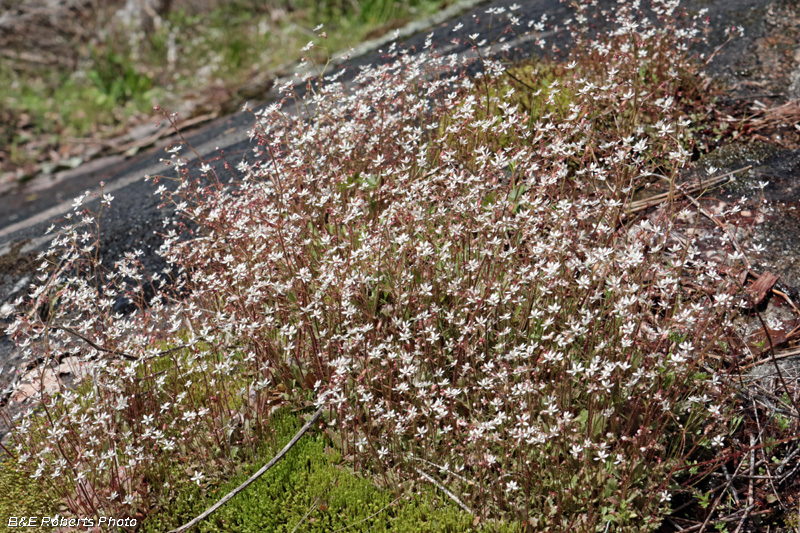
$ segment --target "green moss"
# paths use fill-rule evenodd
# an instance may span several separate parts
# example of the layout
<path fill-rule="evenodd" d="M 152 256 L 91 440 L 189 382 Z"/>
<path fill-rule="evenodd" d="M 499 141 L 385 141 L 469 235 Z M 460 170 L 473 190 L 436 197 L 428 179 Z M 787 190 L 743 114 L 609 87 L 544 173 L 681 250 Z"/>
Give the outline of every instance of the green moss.
<path fill-rule="evenodd" d="M 299 532 L 329 532 L 347 528 L 348 532 L 381 532 L 398 531 L 431 532 L 459 532 L 473 530 L 473 517 L 450 502 L 441 499 L 427 487 L 416 495 L 398 497 L 341 465 L 341 455 L 326 436 L 317 433 L 304 436 L 285 457 L 257 481 L 201 524 L 197 531 L 208 532 L 290 532 L 300 523 Z M 275 416 L 271 424 L 277 438 L 262 447 L 258 461 L 243 465 L 239 474 L 225 482 L 201 487 L 187 482 L 176 488 L 176 495 L 170 504 L 151 514 L 144 522 L 142 532 L 162 532 L 188 522 L 245 480 L 282 447 L 300 427 L 301 421 L 294 415 L 284 413 Z M 488 531 L 514 531 L 513 526 L 493 524 L 482 529 Z"/>
<path fill-rule="evenodd" d="M 486 78 L 477 81 L 472 94 L 476 99 L 475 120 L 479 121 L 492 118 L 497 121 L 503 121 L 504 113 L 499 104 L 503 103 L 512 106 L 517 106 L 529 116 L 528 126 L 532 126 L 543 117 L 551 114 L 561 118 L 566 117 L 574 96 L 563 84 L 566 75 L 573 76 L 561 65 L 556 63 L 534 58 L 508 68 L 499 79 L 490 81 Z M 505 148 L 516 142 L 516 137 L 512 132 L 497 138 L 497 148 Z M 451 135 L 447 139 L 455 146 L 463 144 L 465 140 Z M 446 118 L 440 125 L 439 131 L 442 135 L 451 124 Z M 471 142 L 475 144 L 488 142 L 485 138 L 475 138 Z"/>
<path fill-rule="evenodd" d="M 7 459 L 0 464 L 0 527 L 6 527 L 10 517 L 33 517 L 52 516 L 58 512 L 53 501 L 42 488 L 40 483 L 36 482 L 23 473 L 15 461 L 11 459 Z M 25 531 L 53 531 L 48 528 L 26 528 Z"/>
<path fill-rule="evenodd" d="M 514 93 L 510 102 L 517 104 L 531 116 L 531 120 L 535 121 L 549 113 L 556 113 L 562 118 L 567 116 L 569 106 L 574 100 L 574 94 L 563 86 L 558 88 L 568 76 L 572 78 L 573 74 L 560 64 L 534 59 L 520 64 L 507 70 L 500 80 L 499 95 L 503 97 L 513 89 Z M 548 94 L 553 91 L 553 103 L 548 103 Z"/>

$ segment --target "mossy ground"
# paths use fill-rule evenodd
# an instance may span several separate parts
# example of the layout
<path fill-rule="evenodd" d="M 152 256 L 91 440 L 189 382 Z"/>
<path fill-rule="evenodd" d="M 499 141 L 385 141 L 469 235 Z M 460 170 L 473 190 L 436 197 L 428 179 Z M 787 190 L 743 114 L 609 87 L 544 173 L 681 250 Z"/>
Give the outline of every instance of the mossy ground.
<path fill-rule="evenodd" d="M 14 460 L 6 459 L 0 466 L 0 530 L 4 530 L 7 526 L 11 517 L 51 516 L 58 511 L 57 507 L 42 488 L 40 484 L 29 478 L 26 473 L 22 472 Z M 40 528 L 25 528 L 25 531 L 51 531 L 50 529 Z"/>
<path fill-rule="evenodd" d="M 303 437 L 281 461 L 245 491 L 237 496 L 199 526 L 197 531 L 210 532 L 226 531 L 241 533 L 266 531 L 275 532 L 305 531 L 312 532 L 328 532 L 341 530 L 371 532 L 405 531 L 424 532 L 455 532 L 472 530 L 474 518 L 451 502 L 441 499 L 427 487 L 419 487 L 415 494 L 404 495 L 399 498 L 392 492 L 379 488 L 369 480 L 354 473 L 343 463 L 341 454 L 324 434 L 312 433 Z M 189 521 L 245 480 L 260 467 L 259 462 L 242 466 L 240 473 L 222 483 L 200 487 L 187 483 L 181 488 L 178 496 L 169 506 L 147 518 L 143 525 L 143 532 L 162 532 Z M 260 456 L 264 463 L 277 452 L 299 428 L 301 423 L 298 417 L 284 413 L 273 418 L 271 426 L 276 432 L 276 438 L 262 448 Z M 490 525 L 485 531 L 514 531 L 514 527 Z"/>
<path fill-rule="evenodd" d="M 327 532 L 345 530 L 353 532 L 459 532 L 471 530 L 509 532 L 521 530 L 513 525 L 492 523 L 476 526 L 473 517 L 437 494 L 431 487 L 417 486 L 400 496 L 355 473 L 344 463 L 340 452 L 325 434 L 309 433 L 300 440 L 286 456 L 256 482 L 200 525 L 197 530 L 203 532 Z M 276 437 L 262 446 L 256 460 L 240 465 L 236 476 L 223 481 L 215 481 L 199 486 L 187 480 L 175 487 L 174 498 L 149 515 L 140 526 L 140 531 L 162 533 L 188 522 L 245 480 L 283 447 L 303 424 L 294 413 L 277 413 L 270 424 Z M 5 524 L 10 516 L 52 516 L 62 510 L 48 495 L 41 484 L 27 477 L 13 460 L 7 460 L 0 468 L 0 518 Z M 46 531 L 31 527 L 25 531 Z"/>

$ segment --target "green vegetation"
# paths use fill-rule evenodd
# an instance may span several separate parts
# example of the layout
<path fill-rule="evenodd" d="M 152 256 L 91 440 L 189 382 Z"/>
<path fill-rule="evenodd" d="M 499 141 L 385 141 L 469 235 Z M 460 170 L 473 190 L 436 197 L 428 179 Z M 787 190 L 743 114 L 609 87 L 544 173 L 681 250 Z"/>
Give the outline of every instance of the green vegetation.
<path fill-rule="evenodd" d="M 733 436 L 757 425 L 764 455 L 776 453 L 796 418 L 771 414 L 768 431 L 736 411 L 738 369 L 728 364 L 748 346 L 736 333 L 742 255 L 705 256 L 690 211 L 701 207 L 679 184 L 699 131 L 686 98 L 702 86 L 699 66 L 685 51 L 700 31 L 696 21 L 677 33 L 675 5 L 655 1 L 652 14 L 626 2 L 616 5 L 616 30 L 583 43 L 588 18 L 569 28 L 580 40 L 565 66 L 539 61 L 507 69 L 499 57 L 482 56 L 481 76 L 470 77 L 473 59 L 392 51 L 399 61 L 363 69 L 354 87 L 311 77 L 299 104 L 308 114 L 295 116 L 271 106 L 255 115 L 253 157 L 237 165 L 238 175 L 224 187 L 211 164 L 200 159 L 198 175 L 174 145 L 169 162 L 177 167 L 178 189 L 159 188 L 163 200 L 176 206 L 174 228 L 194 227 L 186 240 L 170 232 L 161 253 L 179 273 L 146 302 L 140 297 L 148 277 L 134 252 L 107 269 L 95 253 L 101 233 L 99 210 L 74 202 L 82 221 L 64 227 L 52 250 L 65 260 L 41 265 L 43 283 L 31 293 L 54 302 L 49 313 L 18 314 L 8 333 L 27 343 L 29 356 L 49 357 L 54 348 L 88 352 L 96 371 L 83 387 L 54 396 L 13 435 L 20 468 L 36 478 L 64 480 L 47 489 L 76 515 L 103 512 L 145 516 L 147 531 L 160 531 L 186 522 L 237 485 L 275 453 L 302 422 L 293 415 L 323 404 L 328 416 L 266 476 L 200 526 L 203 531 L 461 531 L 465 529 L 567 531 L 659 531 L 665 517 L 687 509 L 711 523 L 724 517 L 716 469 L 734 457 Z M 92 77 L 119 102 L 150 82 L 133 75 Z M 648 208 L 633 211 L 630 200 L 657 178 L 669 192 Z M 138 308 L 125 316 L 111 313 L 117 295 L 126 295 Z M 226 64 L 246 64 L 245 47 L 230 46 Z M 98 194 L 102 211 L 111 199 Z"/>
<path fill-rule="evenodd" d="M 483 77 L 469 79 L 470 57 L 459 59 L 460 74 L 444 82 L 455 65 L 448 59 L 425 53 L 361 71 L 360 84 L 352 89 L 311 79 L 304 104 L 314 103 L 308 119 L 262 112 L 253 131 L 263 164 L 241 163 L 239 188 L 204 187 L 172 149 L 183 186 L 163 196 L 198 227 L 204 239 L 172 240 L 164 247 L 169 261 L 192 275 L 171 280 L 185 301 L 161 294 L 128 319 L 96 311 L 114 308 L 108 293 L 133 295 L 144 278 L 133 255 L 103 274 L 83 243 L 102 233 L 96 212 L 84 211 L 86 237 L 68 236 L 58 242 L 79 248 L 70 255 L 70 276 L 41 289 L 64 302 L 43 320 L 19 318 L 14 327 L 35 341 L 70 345 L 83 340 L 57 325 L 67 322 L 128 361 L 111 360 L 93 379 L 96 387 L 56 399 L 45 416 L 35 416 L 15 449 L 34 460 L 32 475 L 65 477 L 58 491 L 74 513 L 94 513 L 99 506 L 160 521 L 196 514 L 243 478 L 267 455 L 259 444 L 284 431 L 270 414 L 277 406 L 305 411 L 311 403 L 329 406 L 331 434 L 308 436 L 303 449 L 242 501 L 246 509 L 224 508 L 208 528 L 293 527 L 305 514 L 335 529 L 350 525 L 342 516 L 318 514 L 313 506 L 345 501 L 347 516 L 367 517 L 433 475 L 481 519 L 530 524 L 534 529 L 593 531 L 610 527 L 655 531 L 668 510 L 677 470 L 720 431 L 704 400 L 723 402 L 723 393 L 694 367 L 728 333 L 730 299 L 713 300 L 683 278 L 714 279 L 714 292 L 731 290 L 711 263 L 689 262 L 691 239 L 675 242 L 677 201 L 668 202 L 647 221 L 622 223 L 631 194 L 657 173 L 672 184 L 687 161 L 688 122 L 675 100 L 681 70 L 694 68 L 673 31 L 626 24 L 646 17 L 623 3 L 616 14 L 624 31 L 578 47 L 567 65 L 535 64 L 506 71 L 500 58 L 482 58 Z M 367 480 L 379 479 L 392 497 L 365 483 L 351 485 L 317 466 L 337 462 L 341 453 Z M 447 529 L 469 519 L 452 509 L 433 522 Z M 263 502 L 295 485 L 301 488 L 280 507 Z M 374 528 L 402 529 L 401 512 Z M 332 486 L 349 485 L 357 495 L 336 499 Z M 59 449 L 41 446 L 55 433 L 64 443 Z M 410 510 L 414 529 L 429 509 Z M 166 340 L 180 349 L 158 356 Z M 81 479 L 93 489 L 85 495 L 76 490 Z"/>
<path fill-rule="evenodd" d="M 242 533 L 255 532 L 287 532 L 298 526 L 297 532 L 328 532 L 342 530 L 357 532 L 461 532 L 473 529 L 473 517 L 461 510 L 453 503 L 437 496 L 431 487 L 417 485 L 402 495 L 378 487 L 373 481 L 356 474 L 348 467 L 340 452 L 325 434 L 315 433 L 303 437 L 286 456 L 249 488 L 200 525 L 198 531 Z M 175 484 L 170 501 L 161 503 L 141 525 L 141 531 L 161 533 L 186 523 L 246 479 L 288 442 L 303 423 L 296 415 L 283 411 L 275 414 L 269 425 L 275 436 L 259 446 L 257 455 L 236 465 L 236 476 L 196 484 L 188 480 L 184 472 L 174 471 Z M 34 481 L 12 460 L 6 460 L 0 468 L 0 517 L 21 516 L 51 516 L 60 512 L 40 482 Z M 514 526 L 490 522 L 474 530 L 499 533 L 518 531 Z M 25 531 L 46 531 L 40 528 L 32 528 Z"/>
<path fill-rule="evenodd" d="M 51 516 L 58 511 L 58 507 L 41 484 L 33 480 L 29 476 L 14 460 L 6 458 L 0 465 L 0 529 L 6 527 L 9 517 Z M 47 528 L 25 528 L 25 531 L 53 531 Z"/>
<path fill-rule="evenodd" d="M 437 496 L 431 485 L 409 483 L 407 489 L 380 487 L 382 481 L 354 473 L 342 455 L 341 442 L 331 431 L 306 434 L 288 454 L 254 484 L 199 526 L 199 531 L 259 532 L 288 531 L 302 522 L 298 531 L 369 531 L 460 532 L 472 528 L 474 518 L 447 499 Z M 177 454 L 184 459 L 176 463 L 169 455 L 158 455 L 162 464 L 151 463 L 147 474 L 138 481 L 149 489 L 145 491 L 147 518 L 141 525 L 144 532 L 162 533 L 188 522 L 246 479 L 277 453 L 301 427 L 302 421 L 297 415 L 282 409 L 259 421 L 239 419 L 226 427 L 213 447 L 197 443 L 205 452 L 199 455 L 182 446 Z M 131 408 L 140 409 L 147 405 L 168 403 L 168 396 L 158 392 L 164 384 L 169 392 L 190 397 L 196 407 L 224 403 L 224 410 L 235 413 L 243 411 L 242 397 L 229 395 L 226 403 L 211 395 L 212 387 L 207 387 L 200 376 L 178 372 L 179 368 L 198 353 L 209 355 L 215 353 L 206 343 L 198 343 L 194 350 L 172 350 L 176 345 L 161 343 L 157 348 L 167 353 L 137 369 L 134 393 L 140 400 Z M 41 516 L 69 512 L 65 504 L 56 505 L 50 495 L 58 491 L 45 478 L 31 479 L 29 469 L 8 459 L 0 469 L 0 516 Z M 93 384 L 87 380 L 81 382 L 69 396 L 79 408 L 71 416 L 83 416 L 94 411 Z M 242 364 L 242 353 L 235 351 L 228 354 L 230 378 L 225 384 L 229 390 L 247 386 L 248 371 Z M 126 484 L 105 470 L 98 478 L 90 477 L 88 486 Z M 491 521 L 478 527 L 475 531 L 500 532 L 518 531 L 515 526 Z M 68 414 L 57 405 L 50 410 L 52 416 L 68 418 Z M 258 400 L 277 406 L 284 395 L 278 395 Z M 173 335 L 176 343 L 186 343 L 187 331 Z M 125 430 L 141 439 L 141 429 L 128 425 Z M 191 480 L 191 474 L 203 471 L 203 482 Z M 140 499 L 137 506 L 129 510 L 130 517 L 144 502 Z M 207 365 L 220 364 L 219 360 L 205 359 Z M 65 497 L 69 500 L 77 495 L 71 493 Z"/>
<path fill-rule="evenodd" d="M 353 473 L 343 460 L 341 453 L 325 434 L 315 433 L 303 437 L 286 456 L 255 483 L 200 525 L 197 531 L 210 532 L 288 532 L 294 530 L 308 532 L 328 532 L 343 530 L 358 532 L 463 532 L 471 529 L 474 518 L 449 501 L 438 498 L 429 487 L 418 487 L 414 492 L 397 497 L 395 492 L 379 488 L 370 480 Z M 242 464 L 236 469 L 240 472 L 226 481 L 198 485 L 186 483 L 176 489 L 178 496 L 169 505 L 151 514 L 143 524 L 143 531 L 161 533 L 189 521 L 245 480 L 280 449 L 296 432 L 302 424 L 296 416 L 280 412 L 270 421 L 270 428 L 275 431 L 275 438 L 259 449 L 258 460 Z M 513 527 L 493 525 L 480 529 L 484 531 L 515 531 Z"/>
<path fill-rule="evenodd" d="M 357 2 L 306 0 L 281 4 L 250 0 L 222 1 L 210 12 L 188 12 L 185 5 L 169 13 L 148 33 L 111 19 L 112 10 L 99 10 L 91 39 L 85 34 L 73 38 L 73 50 L 65 51 L 65 55 L 74 55 L 71 61 L 53 65 L 28 64 L 10 54 L 0 56 L 0 173 L 24 178 L 39 170 L 68 165 L 69 157 L 88 158 L 87 145 L 118 137 L 137 124 L 154 121 L 153 106 L 157 104 L 180 113 L 183 118 L 234 111 L 246 100 L 263 98 L 278 68 L 287 66 L 304 55 L 321 64 L 332 54 L 439 10 L 446 0 L 364 0 Z M 320 33 L 311 30 L 322 24 L 327 38 L 305 55 L 299 49 Z"/>

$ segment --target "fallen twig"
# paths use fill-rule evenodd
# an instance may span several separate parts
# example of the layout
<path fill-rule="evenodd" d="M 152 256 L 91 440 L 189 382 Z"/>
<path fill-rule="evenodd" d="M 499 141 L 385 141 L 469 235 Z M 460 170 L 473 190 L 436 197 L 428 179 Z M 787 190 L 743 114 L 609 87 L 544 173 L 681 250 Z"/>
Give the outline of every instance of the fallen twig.
<path fill-rule="evenodd" d="M 779 483 L 782 483 L 789 478 L 795 474 L 800 468 L 800 461 L 798 461 L 794 468 L 789 472 L 785 474 L 783 474 L 779 480 Z"/>
<path fill-rule="evenodd" d="M 671 518 L 667 517 L 667 521 L 680 532 L 685 531 L 685 529 L 679 525 L 673 520 Z"/>
<path fill-rule="evenodd" d="M 366 521 L 376 516 L 395 504 L 403 497 L 400 496 L 385 506 L 374 513 L 360 520 L 346 526 L 342 528 L 336 530 L 332 533 L 338 533 L 346 530 L 350 528 Z"/>
<path fill-rule="evenodd" d="M 698 526 L 686 529 L 686 531 L 693 531 L 698 530 L 702 533 L 705 531 L 723 497 L 724 493 L 730 488 L 738 475 L 741 468 L 744 463 L 743 461 L 739 461 L 732 475 L 724 486 L 725 487 L 718 495 L 711 506 L 703 523 Z M 723 519 L 716 519 L 715 522 L 720 522 L 733 521 L 730 517 L 738 515 L 738 512 L 730 516 Z M 765 447 L 763 443 L 758 446 L 751 446 L 749 451 L 752 457 L 754 450 Z M 759 422 L 759 433 L 756 439 L 760 441 L 761 437 L 766 426 L 762 427 Z M 749 507 L 740 512 L 750 512 L 751 508 Z M 774 411 L 772 415 L 774 417 Z"/>
<path fill-rule="evenodd" d="M 429 475 L 417 467 L 414 467 L 415 471 L 421 476 L 439 489 L 446 495 L 456 503 L 465 511 L 471 514 L 474 514 L 472 510 L 468 507 L 454 494 Z"/>
<path fill-rule="evenodd" d="M 788 295 L 781 291 L 773 287 L 772 290 L 773 293 L 787 301 L 797 314 L 800 315 L 800 310 L 793 302 Z"/>
<path fill-rule="evenodd" d="M 220 500 L 205 511 L 200 515 L 186 524 L 169 532 L 170 533 L 182 533 L 188 530 L 209 516 L 254 482 L 280 460 L 299 440 L 318 419 L 322 415 L 324 407 L 320 407 L 296 434 L 284 448 L 272 459 L 243 483 L 231 491 Z"/>
<path fill-rule="evenodd" d="M 738 507 L 740 503 L 737 491 L 732 484 L 732 479 L 724 462 L 721 467 L 726 479 L 727 483 L 728 490 Z"/>
<path fill-rule="evenodd" d="M 781 125 L 787 125 L 800 122 L 800 99 L 796 99 L 779 106 L 772 108 L 767 108 L 758 111 L 745 120 L 746 125 L 750 127 L 752 131 L 757 131 L 765 129 L 769 127 L 775 127 Z"/>
<path fill-rule="evenodd" d="M 735 174 L 751 169 L 752 165 L 747 166 L 707 180 L 700 180 L 689 185 L 679 189 L 679 192 L 686 194 L 693 194 L 699 192 L 704 192 L 710 188 L 728 181 Z M 629 215 L 646 209 L 662 203 L 670 197 L 671 192 L 667 192 L 658 194 L 646 199 L 631 202 L 626 211 Z"/>
<path fill-rule="evenodd" d="M 744 513 L 741 518 L 734 533 L 740 533 L 751 511 L 754 507 L 754 478 L 755 456 L 755 451 L 751 449 L 750 453 L 748 484 L 747 506 Z M 751 448 L 755 445 L 755 438 L 752 434 L 750 437 L 750 444 Z"/>
<path fill-rule="evenodd" d="M 763 359 L 749 364 L 742 367 L 742 370 L 748 370 L 751 368 L 765 364 L 770 362 L 773 360 L 777 360 L 784 359 L 795 356 L 800 355 L 800 348 L 795 349 L 773 355 L 775 357 Z"/>
<path fill-rule="evenodd" d="M 445 472 L 450 475 L 469 485 L 474 485 L 475 482 L 467 479 L 439 465 L 421 458 L 412 455 L 412 457 L 418 461 L 423 462 L 431 466 L 435 467 L 441 472 Z"/>
<path fill-rule="evenodd" d="M 319 503 L 319 497 L 314 503 L 295 526 L 290 533 L 296 533 L 300 527 L 310 515 L 317 507 Z"/>
<path fill-rule="evenodd" d="M 747 513 L 751 516 L 758 516 L 771 513 L 771 510 L 765 510 L 754 513 L 751 512 L 755 505 L 751 508 L 749 507 L 734 513 L 728 516 L 715 519 L 715 523 L 728 523 L 733 522 L 739 519 L 739 515 L 743 513 Z M 698 531 L 704 531 L 708 524 L 697 524 L 684 529 L 681 531 L 688 533 Z"/>
<path fill-rule="evenodd" d="M 776 470 L 776 474 L 780 476 L 783 474 L 783 470 L 791 459 L 799 452 L 800 452 L 800 448 L 795 448 L 792 452 L 786 455 L 779 465 Z"/>

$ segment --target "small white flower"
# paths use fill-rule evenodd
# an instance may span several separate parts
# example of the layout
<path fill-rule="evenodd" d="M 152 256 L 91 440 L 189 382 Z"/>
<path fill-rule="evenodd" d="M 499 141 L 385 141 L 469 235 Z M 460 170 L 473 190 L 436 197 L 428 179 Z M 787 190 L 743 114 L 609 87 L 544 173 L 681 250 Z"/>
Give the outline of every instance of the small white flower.
<path fill-rule="evenodd" d="M 199 487 L 201 483 L 201 482 L 205 477 L 203 473 L 196 471 L 195 471 L 193 477 L 192 475 L 191 481 L 195 482 Z"/>
<path fill-rule="evenodd" d="M 583 450 L 583 447 L 578 443 L 572 443 L 570 452 L 573 457 L 577 459 L 579 458 Z"/>
<path fill-rule="evenodd" d="M 519 489 L 518 483 L 514 481 L 509 481 L 507 484 L 506 489 L 506 493 L 508 493 L 516 491 Z"/>

